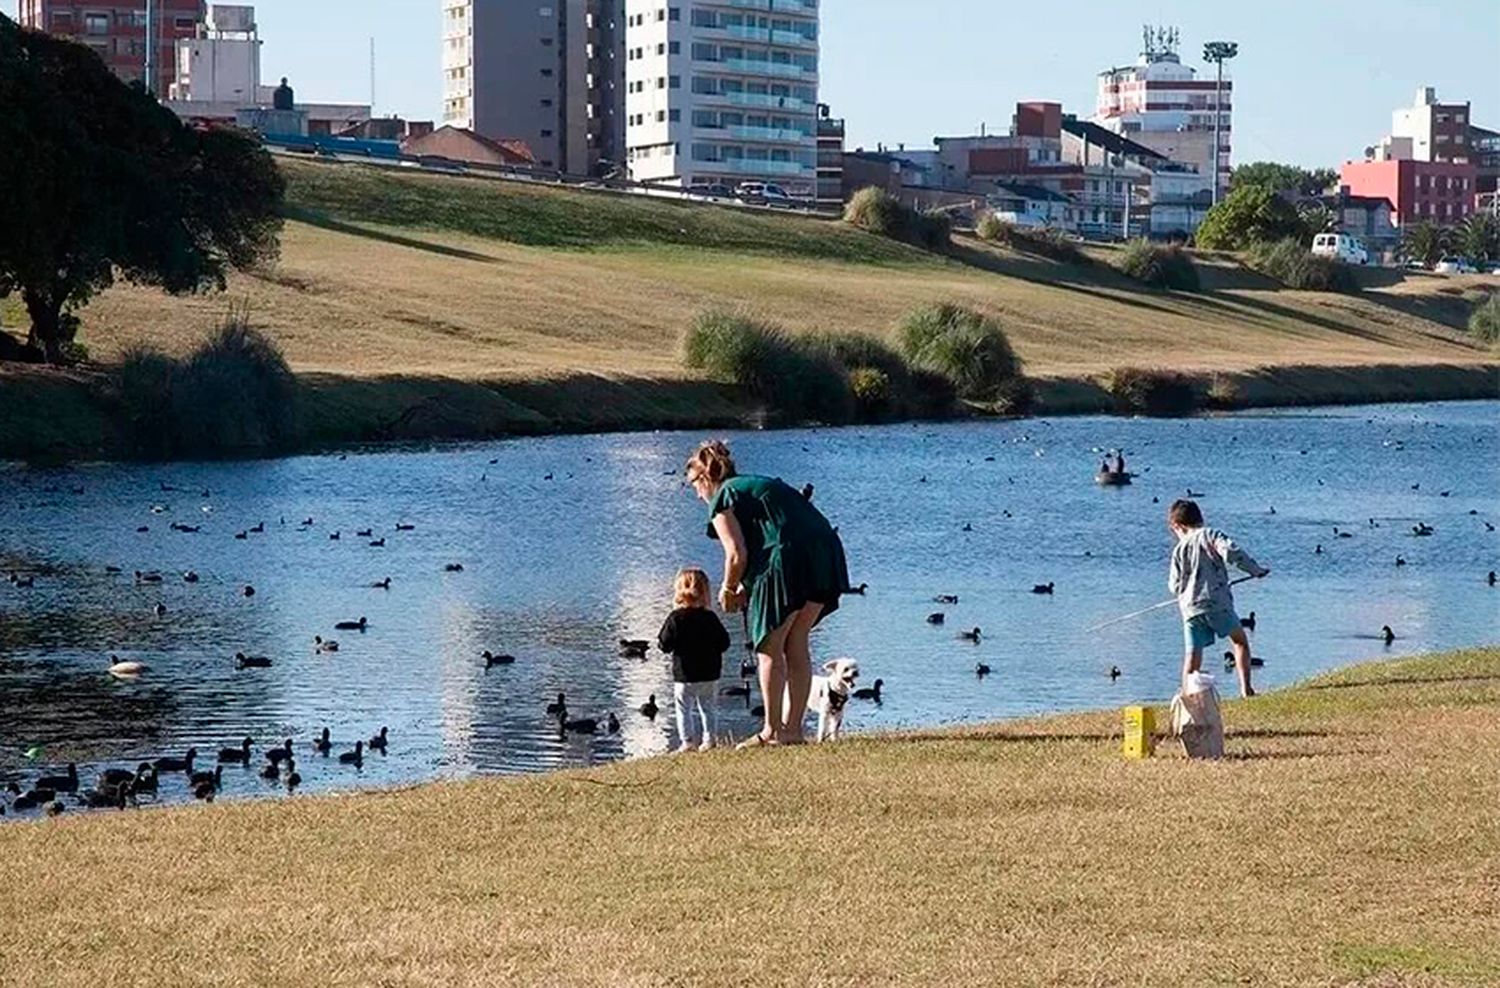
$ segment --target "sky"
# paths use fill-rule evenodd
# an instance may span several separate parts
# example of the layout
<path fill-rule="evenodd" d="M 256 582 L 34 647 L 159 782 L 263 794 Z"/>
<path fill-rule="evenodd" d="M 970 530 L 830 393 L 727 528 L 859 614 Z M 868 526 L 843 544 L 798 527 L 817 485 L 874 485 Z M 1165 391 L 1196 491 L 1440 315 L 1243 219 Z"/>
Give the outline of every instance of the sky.
<path fill-rule="evenodd" d="M 1233 4 L 1200 0 L 1149 0 L 1136 5 L 1118 0 L 1065 0 L 1046 6 L 999 0 L 823 0 L 821 97 L 847 124 L 847 145 L 929 146 L 933 136 L 975 133 L 982 121 L 992 132 L 1005 132 L 1017 100 L 1054 99 L 1081 116 L 1092 114 L 1098 72 L 1136 59 L 1143 22 L 1177 26 L 1186 62 L 1199 66 L 1203 41 L 1235 40 L 1241 54 L 1226 67 L 1234 82 L 1234 161 L 1277 160 L 1312 167 L 1355 159 L 1389 131 L 1391 110 L 1410 104 L 1419 85 L 1436 86 L 1440 100 L 1470 100 L 1477 123 L 1500 130 L 1500 1 L 1488 0 L 1242 0 Z M 423 120 L 440 117 L 441 0 L 256 0 L 266 82 L 289 75 L 301 101 L 366 102 L 370 92 L 370 38 L 376 39 L 376 112 Z"/>

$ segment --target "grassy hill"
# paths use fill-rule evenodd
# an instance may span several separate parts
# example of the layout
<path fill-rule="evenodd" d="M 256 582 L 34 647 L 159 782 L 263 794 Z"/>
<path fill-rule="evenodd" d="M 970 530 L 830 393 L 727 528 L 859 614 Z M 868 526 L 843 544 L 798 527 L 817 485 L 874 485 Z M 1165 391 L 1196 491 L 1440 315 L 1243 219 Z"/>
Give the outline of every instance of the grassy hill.
<path fill-rule="evenodd" d="M 1286 291 L 1224 259 L 1200 257 L 1207 291 L 1191 295 L 1146 292 L 1102 264 L 1064 265 L 961 238 L 951 257 L 938 257 L 822 219 L 548 187 L 287 160 L 289 215 L 280 262 L 260 273 L 233 277 L 227 294 L 174 299 L 146 289 L 113 289 L 84 310 L 82 338 L 93 360 L 108 364 L 139 343 L 183 353 L 235 302 L 249 305 L 252 322 L 270 333 L 327 406 L 321 439 L 381 438 L 365 411 L 416 395 L 439 419 L 417 432 L 482 435 L 514 428 L 583 428 L 704 421 L 735 414 L 734 396 L 685 382 L 676 340 L 694 314 L 712 305 L 740 306 L 795 331 L 831 329 L 886 335 L 905 311 L 927 301 L 957 301 L 998 317 L 1033 374 L 1063 381 L 1043 394 L 1067 403 L 1069 383 L 1125 365 L 1242 373 L 1279 368 L 1345 368 L 1345 379 L 1286 386 L 1252 374 L 1247 393 L 1265 398 L 1377 397 L 1384 387 L 1358 368 L 1495 364 L 1457 330 L 1477 280 L 1422 277 L 1345 296 Z M 566 422 L 531 404 L 578 382 L 616 397 L 604 402 L 552 401 L 589 412 Z M 379 397 L 371 384 L 400 380 L 400 393 Z M 1421 377 L 1384 375 L 1421 395 Z M 19 375 L 2 372 L 13 390 Z"/>
<path fill-rule="evenodd" d="M 1037 984 L 1476 985 L 1500 981 L 1500 919 L 1494 899 L 1500 848 L 1494 756 L 1500 699 L 1500 649 L 1356 667 L 1226 708 L 1229 758 L 1219 763 L 1185 763 L 1168 742 L 1150 762 L 1121 760 L 1118 711 L 915 734 L 867 737 L 795 750 L 669 756 L 526 779 L 491 779 L 337 797 L 250 801 L 0 825 L 0 878 L 9 898 L 0 948 L 9 984 L 304 984 L 833 985 Z"/>

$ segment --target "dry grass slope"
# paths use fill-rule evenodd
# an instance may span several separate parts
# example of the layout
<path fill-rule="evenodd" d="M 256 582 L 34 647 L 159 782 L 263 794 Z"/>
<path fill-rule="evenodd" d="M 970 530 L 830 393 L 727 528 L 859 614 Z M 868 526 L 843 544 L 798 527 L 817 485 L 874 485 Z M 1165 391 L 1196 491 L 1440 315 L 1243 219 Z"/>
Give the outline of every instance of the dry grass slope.
<path fill-rule="evenodd" d="M 1231 760 L 1197 765 L 1167 755 L 1142 764 L 1120 761 L 1115 714 L 1080 715 L 917 736 L 874 737 L 823 748 L 641 761 L 588 772 L 423 787 L 399 792 L 80 817 L 0 827 L 0 887 L 7 891 L 0 960 L 6 984 L 446 985 L 1299 984 L 1493 984 L 1500 979 L 1500 834 L 1494 752 L 1500 745 L 1500 648 L 1359 667 L 1229 708 Z"/>

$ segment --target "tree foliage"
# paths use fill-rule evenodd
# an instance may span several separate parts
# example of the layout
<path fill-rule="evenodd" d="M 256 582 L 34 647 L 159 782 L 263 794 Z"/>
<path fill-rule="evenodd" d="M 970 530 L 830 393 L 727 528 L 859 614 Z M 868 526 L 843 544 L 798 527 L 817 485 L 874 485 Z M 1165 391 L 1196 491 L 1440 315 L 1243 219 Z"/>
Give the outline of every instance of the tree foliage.
<path fill-rule="evenodd" d="M 1249 184 L 1235 188 L 1209 211 L 1195 237 L 1198 247 L 1214 250 L 1241 250 L 1261 242 L 1278 241 L 1288 237 L 1301 238 L 1305 233 L 1302 221 L 1297 211 L 1290 203 L 1265 186 Z"/>
<path fill-rule="evenodd" d="M 1401 258 L 1405 261 L 1419 263 L 1429 268 L 1433 267 L 1447 252 L 1450 246 L 1451 232 L 1425 221 L 1407 226 L 1403 233 L 1399 250 Z"/>
<path fill-rule="evenodd" d="M 1500 223 L 1489 213 L 1473 213 L 1453 232 L 1452 245 L 1455 250 L 1477 267 L 1500 258 Z"/>
<path fill-rule="evenodd" d="M 1230 188 L 1237 189 L 1246 186 L 1258 186 L 1274 192 L 1294 192 L 1304 196 L 1316 196 L 1336 187 L 1339 181 L 1339 173 L 1331 168 L 1304 169 L 1298 166 L 1266 161 L 1259 161 L 1235 167 L 1231 173 Z"/>
<path fill-rule="evenodd" d="M 190 130 L 142 88 L 119 81 L 90 48 L 19 27 L 0 14 L 0 189 L 5 189 L 7 205 L 0 217 L 0 297 L 19 291 L 31 321 L 30 343 L 57 361 L 78 328 L 72 311 L 120 279 L 178 294 L 222 286 L 228 269 L 249 266 L 276 255 L 284 184 L 272 160 L 249 135 L 230 129 Z"/>

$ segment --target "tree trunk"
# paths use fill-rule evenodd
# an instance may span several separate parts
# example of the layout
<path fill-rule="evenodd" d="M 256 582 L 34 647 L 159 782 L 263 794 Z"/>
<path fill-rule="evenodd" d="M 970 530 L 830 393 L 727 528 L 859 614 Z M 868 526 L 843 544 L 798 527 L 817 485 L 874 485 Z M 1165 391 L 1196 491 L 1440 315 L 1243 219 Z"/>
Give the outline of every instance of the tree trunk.
<path fill-rule="evenodd" d="M 46 362 L 55 364 L 62 363 L 62 345 L 67 341 L 63 338 L 62 295 L 50 296 L 29 288 L 23 291 L 23 297 L 31 324 L 28 345 L 40 349 Z"/>

